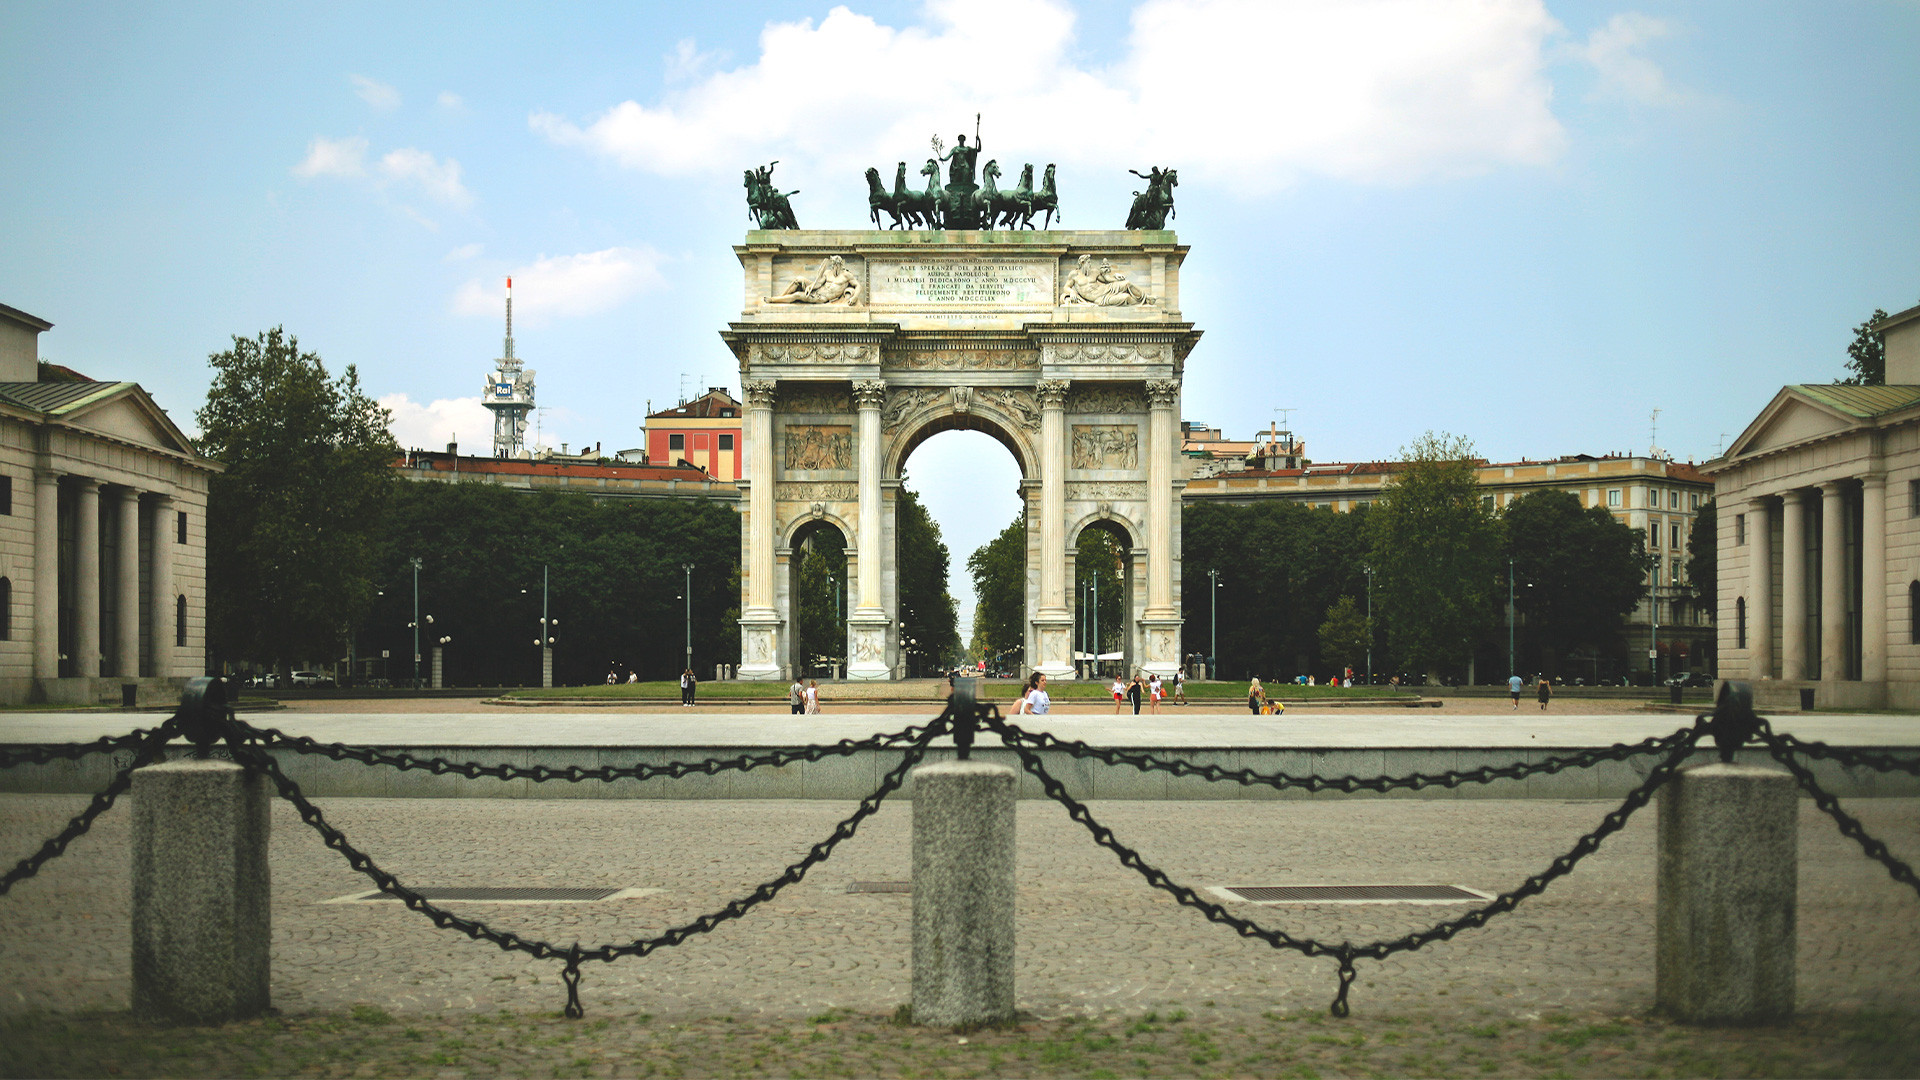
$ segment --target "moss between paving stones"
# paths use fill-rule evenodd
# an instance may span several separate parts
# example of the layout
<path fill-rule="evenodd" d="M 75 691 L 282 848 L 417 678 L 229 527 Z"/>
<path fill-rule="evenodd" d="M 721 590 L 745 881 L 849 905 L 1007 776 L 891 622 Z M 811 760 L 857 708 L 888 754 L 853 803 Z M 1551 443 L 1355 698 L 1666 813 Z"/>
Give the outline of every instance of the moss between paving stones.
<path fill-rule="evenodd" d="M 0 1015 L 0 1077 L 392 1076 L 619 1077 L 1247 1077 L 1444 1076 L 1854 1077 L 1920 1075 L 1920 1016 L 1888 1014 L 1809 1015 L 1777 1029 L 1693 1029 L 1648 1016 L 1563 1015 L 1465 1018 L 1421 1015 L 1332 1019 L 1322 1013 L 1219 1014 L 1208 1006 L 1084 1019 L 1027 1019 L 1004 1028 L 968 1032 L 916 1027 L 888 1017 L 831 1010 L 804 1020 L 718 1017 L 670 1021 L 633 1013 L 569 1021 L 550 1014 L 396 1016 L 364 1004 L 343 1013 L 292 1015 L 209 1028 L 148 1026 L 122 1013 Z"/>

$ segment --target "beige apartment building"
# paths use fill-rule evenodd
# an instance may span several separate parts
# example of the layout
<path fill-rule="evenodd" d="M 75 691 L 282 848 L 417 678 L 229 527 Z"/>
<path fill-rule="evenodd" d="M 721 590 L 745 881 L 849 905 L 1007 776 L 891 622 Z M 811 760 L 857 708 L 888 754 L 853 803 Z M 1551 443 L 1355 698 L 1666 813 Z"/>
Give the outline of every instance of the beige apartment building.
<path fill-rule="evenodd" d="M 1890 316 L 1875 325 L 1885 341 L 1885 386 L 1810 384 L 1784 386 L 1721 457 L 1702 466 L 1719 492 L 1719 646 L 1722 677 L 1751 681 L 1762 708 L 1862 707 L 1920 708 L 1920 306 Z"/>
<path fill-rule="evenodd" d="M 1604 507 L 1618 520 L 1647 536 L 1647 550 L 1657 561 L 1649 576 L 1650 595 L 1627 622 L 1628 670 L 1644 673 L 1655 650 L 1661 675 L 1713 670 L 1713 602 L 1696 600 L 1686 578 L 1687 543 L 1700 507 L 1713 499 L 1714 485 L 1696 466 L 1658 456 L 1620 455 L 1573 455 L 1552 459 L 1480 464 L 1477 478 L 1488 506 L 1501 509 L 1526 492 L 1555 488 L 1575 494 L 1587 507 Z M 1183 493 L 1191 504 L 1215 500 L 1231 505 L 1247 505 L 1267 499 L 1284 499 L 1337 513 L 1372 504 L 1402 468 L 1397 462 L 1315 463 L 1304 459 L 1304 445 L 1286 432 L 1270 432 L 1243 461 L 1204 456 L 1204 441 L 1188 442 L 1195 471 Z M 1604 677 L 1596 662 L 1593 678 Z"/>

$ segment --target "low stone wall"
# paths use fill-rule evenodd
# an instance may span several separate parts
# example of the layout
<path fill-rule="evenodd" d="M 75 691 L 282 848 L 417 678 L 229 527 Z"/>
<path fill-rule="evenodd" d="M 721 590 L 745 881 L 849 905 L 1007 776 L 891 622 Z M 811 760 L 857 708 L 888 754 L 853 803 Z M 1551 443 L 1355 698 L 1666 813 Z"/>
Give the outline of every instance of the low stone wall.
<path fill-rule="evenodd" d="M 748 770 L 639 781 L 493 780 L 399 770 L 277 750 L 275 755 L 288 775 L 315 797 L 770 799 L 861 800 L 902 757 L 891 749 Z M 1618 799 L 1642 781 L 1657 759 L 1652 755 L 1549 775 L 1392 794 L 1285 791 L 1075 760 L 1060 752 L 1041 752 L 1044 763 L 1076 799 L 1173 800 L 1312 798 L 1493 798 Z M 1163 759 L 1267 773 L 1363 777 L 1477 770 L 1575 753 L 1582 748 L 1194 749 L 1170 747 L 1142 751 Z M 407 747 L 383 747 L 420 758 L 443 757 L 453 761 L 588 769 L 734 758 L 754 750 L 741 747 Z M 0 770 L 0 793 L 93 793 L 130 760 L 125 753 Z M 1920 776 L 1844 769 L 1833 762 L 1810 762 L 1818 783 L 1840 798 L 1920 797 Z M 1020 767 L 1011 751 L 982 745 L 973 750 L 976 759 Z M 1021 772 L 1017 794 L 1020 799 L 1044 798 L 1037 779 Z M 1737 759 L 1753 765 L 1772 762 L 1765 750 L 1747 748 Z M 1913 747 L 1856 748 L 1908 758 Z M 953 758 L 951 748 L 935 748 L 927 761 Z M 1695 754 L 1696 763 L 1717 759 L 1710 750 Z M 174 758 L 188 756 L 189 747 L 173 747 Z M 911 780 L 898 797 L 912 798 Z"/>

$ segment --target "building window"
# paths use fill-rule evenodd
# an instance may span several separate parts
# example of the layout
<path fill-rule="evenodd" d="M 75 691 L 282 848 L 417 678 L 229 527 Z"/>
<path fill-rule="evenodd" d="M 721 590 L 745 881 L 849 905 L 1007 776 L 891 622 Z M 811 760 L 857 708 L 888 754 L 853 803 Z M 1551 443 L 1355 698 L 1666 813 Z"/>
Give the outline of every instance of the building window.
<path fill-rule="evenodd" d="M 730 451 L 734 450 L 734 436 L 731 434 L 720 434 L 718 437 L 718 450 L 723 451 Z"/>
<path fill-rule="evenodd" d="M 1675 523 L 1670 525 L 1670 548 L 1677 550 L 1681 548 L 1681 537 L 1679 524 Z"/>
<path fill-rule="evenodd" d="M 1660 548 L 1661 544 L 1661 526 L 1659 522 L 1652 522 L 1649 527 L 1649 549 L 1656 550 Z"/>
<path fill-rule="evenodd" d="M 1744 650 L 1747 646 L 1747 628 L 1746 605 L 1744 597 L 1736 599 L 1736 647 Z M 1920 583 L 1916 583 L 1916 588 L 1920 588 Z"/>
<path fill-rule="evenodd" d="M 669 435 L 668 447 L 670 451 L 684 451 L 685 447 L 685 435 L 681 433 L 675 433 Z"/>
<path fill-rule="evenodd" d="M 720 417 L 725 418 L 730 418 L 735 415 L 734 410 L 722 408 L 719 412 Z"/>
<path fill-rule="evenodd" d="M 11 583 L 9 578 L 0 577 L 0 640 L 10 640 L 11 604 Z"/>
<path fill-rule="evenodd" d="M 1669 509 L 1677 510 L 1680 506 L 1680 493 L 1676 490 L 1669 491 Z"/>
<path fill-rule="evenodd" d="M 1736 546 L 1745 546 L 1747 542 L 1746 518 L 1744 514 L 1736 514 L 1734 519 L 1736 536 Z"/>
<path fill-rule="evenodd" d="M 1608 508 L 1619 508 L 1622 504 L 1621 489 L 1608 489 L 1606 497 Z"/>
<path fill-rule="evenodd" d="M 1909 480 L 1909 517 L 1920 517 L 1920 480 Z"/>
<path fill-rule="evenodd" d="M 1495 497 L 1491 495 L 1482 496 L 1482 502 L 1483 508 L 1490 510 L 1494 509 L 1495 503 Z"/>
<path fill-rule="evenodd" d="M 1689 510 L 1696 511 L 1699 509 L 1699 493 L 1689 493 Z"/>
<path fill-rule="evenodd" d="M 176 597 L 176 612 L 175 643 L 177 647 L 185 647 L 187 643 L 187 599 L 183 594 Z"/>
<path fill-rule="evenodd" d="M 0 476 L 0 515 L 12 515 L 12 476 Z"/>
<path fill-rule="evenodd" d="M 1920 644 L 1920 581 L 1915 581 L 1910 584 L 1909 593 L 1910 617 L 1910 644 Z"/>

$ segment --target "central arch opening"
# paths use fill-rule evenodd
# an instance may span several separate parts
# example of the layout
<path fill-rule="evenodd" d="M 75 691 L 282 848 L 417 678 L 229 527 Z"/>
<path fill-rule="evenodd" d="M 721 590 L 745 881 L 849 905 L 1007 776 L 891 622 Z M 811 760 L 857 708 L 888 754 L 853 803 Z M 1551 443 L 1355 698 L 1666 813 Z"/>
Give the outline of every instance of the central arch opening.
<path fill-rule="evenodd" d="M 910 676 L 934 674 L 960 664 L 1010 675 L 1020 675 L 1026 658 L 1027 547 L 1021 465 L 998 432 L 935 421 L 911 443 L 901 464 L 902 492 L 924 515 L 946 559 L 939 576 L 952 613 L 952 629 L 944 655 L 927 647 L 923 638 L 939 615 L 926 601 L 910 605 L 909 564 L 926 559 L 907 550 L 911 537 L 905 498 L 898 518 L 902 646 Z"/>

